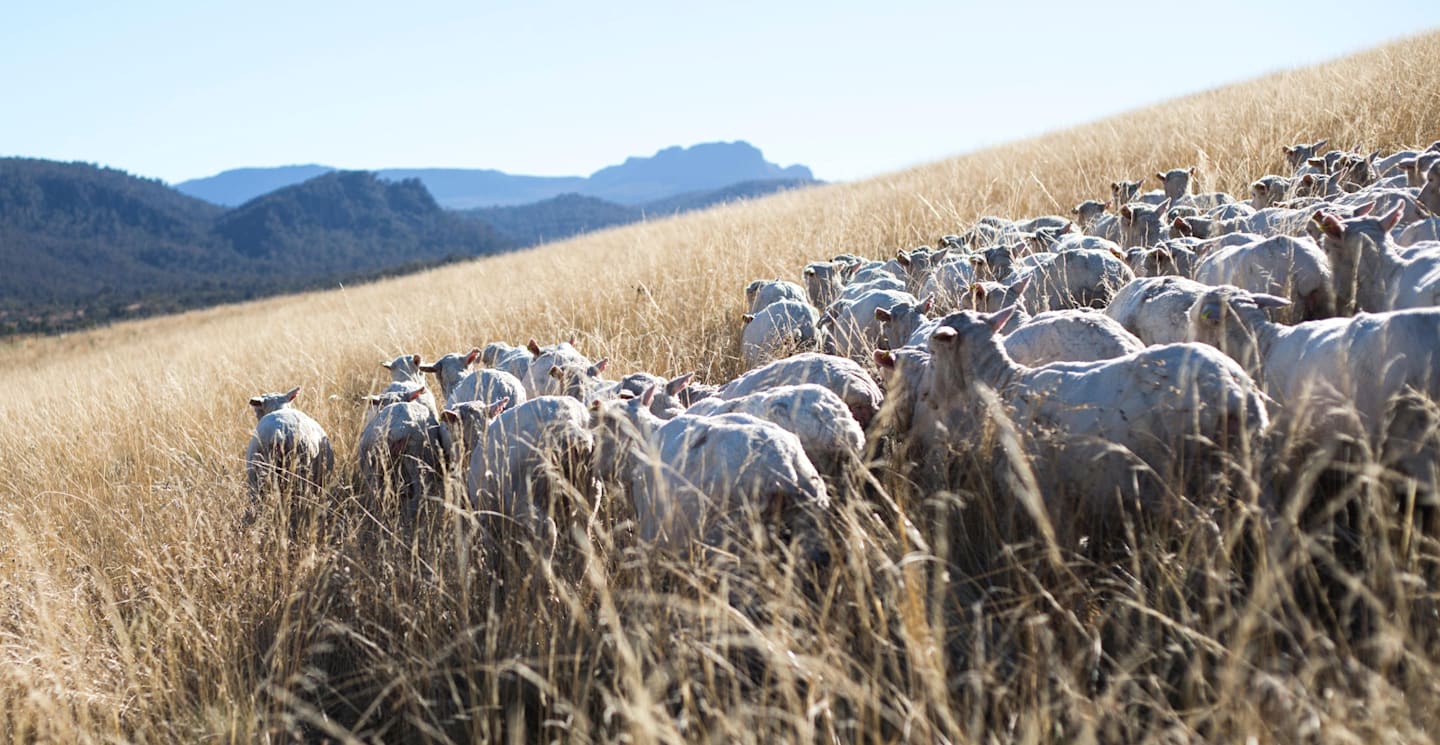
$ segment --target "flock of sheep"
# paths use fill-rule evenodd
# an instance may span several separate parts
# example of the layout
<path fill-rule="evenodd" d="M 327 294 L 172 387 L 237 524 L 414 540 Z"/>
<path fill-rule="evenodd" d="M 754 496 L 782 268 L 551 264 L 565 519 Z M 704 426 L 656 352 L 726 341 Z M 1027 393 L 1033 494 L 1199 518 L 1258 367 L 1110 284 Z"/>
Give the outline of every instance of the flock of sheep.
<path fill-rule="evenodd" d="M 982 218 L 967 231 L 880 262 L 846 254 L 804 266 L 802 284 L 778 280 L 750 282 L 740 351 L 747 373 L 719 387 L 643 373 L 607 380 L 607 360 L 591 361 L 568 343 L 519 347 L 498 343 L 424 364 L 416 354 L 385 363 L 394 381 L 370 400 L 357 455 L 362 489 L 398 515 L 412 520 L 461 471 L 470 508 L 517 523 L 553 547 L 574 493 L 626 501 L 643 542 L 676 550 L 721 542 L 744 515 L 818 560 L 826 512 L 855 482 L 856 469 L 890 469 L 928 490 L 952 488 L 960 477 L 1015 497 L 1041 495 L 1054 520 L 1113 523 L 1118 509 L 1157 511 L 1258 485 L 1261 499 L 1287 493 L 1285 457 L 1328 450 L 1383 463 L 1387 477 L 1432 496 L 1440 482 L 1440 447 L 1434 403 L 1440 396 L 1440 218 L 1440 144 L 1381 156 L 1325 149 L 1325 141 L 1285 148 L 1292 173 L 1253 181 L 1249 200 L 1190 190 L 1194 168 L 1156 174 L 1164 190 L 1141 193 L 1141 181 L 1115 182 L 1110 202 L 1086 201 L 1070 217 Z M 250 399 L 259 421 L 246 458 L 251 493 L 322 488 L 334 459 L 320 425 L 293 407 L 299 389 Z M 446 407 L 439 410 L 425 375 L 435 376 Z"/>

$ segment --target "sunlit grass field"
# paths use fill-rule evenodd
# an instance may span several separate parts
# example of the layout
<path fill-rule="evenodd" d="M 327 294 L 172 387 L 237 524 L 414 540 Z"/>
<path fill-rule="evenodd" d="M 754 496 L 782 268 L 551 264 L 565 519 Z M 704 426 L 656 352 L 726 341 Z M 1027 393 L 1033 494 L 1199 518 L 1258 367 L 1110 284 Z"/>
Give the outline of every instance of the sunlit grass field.
<path fill-rule="evenodd" d="M 1045 545 L 1009 525 L 986 491 L 919 493 L 882 473 L 837 509 L 831 567 L 813 578 L 776 550 L 734 556 L 660 557 L 635 541 L 620 506 L 603 503 L 551 562 L 492 550 L 460 509 L 408 530 L 366 513 L 352 491 L 363 398 L 388 382 L 378 362 L 412 351 L 429 359 L 489 342 L 566 339 L 619 374 L 642 370 L 718 383 L 737 375 L 744 284 L 754 278 L 799 278 L 803 263 L 845 252 L 881 257 L 960 231 L 981 215 L 1065 214 L 1083 198 L 1108 198 L 1110 181 L 1196 165 L 1200 189 L 1246 194 L 1250 180 L 1283 170 L 1282 145 L 1325 138 L 1335 147 L 1386 151 L 1440 139 L 1440 34 L 1429 34 L 1317 67 L 1277 75 L 868 181 L 797 191 L 363 286 L 199 311 L 59 337 L 0 341 L 0 708 L 0 740 L 62 742 L 516 741 L 741 742 L 1426 742 L 1440 727 L 1440 613 L 1435 592 L 1437 545 L 1364 480 L 1338 492 L 1345 534 L 1239 504 L 1183 531 L 1133 531 L 1125 550 L 1103 557 Z M 303 386 L 298 405 L 325 426 L 337 451 L 337 474 L 319 505 L 249 508 L 242 457 L 254 424 L 248 397 Z"/>

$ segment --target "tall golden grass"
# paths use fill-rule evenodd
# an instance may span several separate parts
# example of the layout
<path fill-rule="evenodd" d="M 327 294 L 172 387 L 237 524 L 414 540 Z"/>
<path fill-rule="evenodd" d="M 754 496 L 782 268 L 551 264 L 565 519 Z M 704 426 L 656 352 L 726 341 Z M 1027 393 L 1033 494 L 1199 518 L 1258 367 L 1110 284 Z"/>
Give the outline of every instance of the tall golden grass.
<path fill-rule="evenodd" d="M 736 374 L 743 283 L 758 277 L 796 277 L 804 262 L 843 252 L 883 255 L 958 231 L 978 216 L 1063 213 L 1082 199 L 1107 197 L 1109 181 L 1196 164 L 1202 188 L 1244 193 L 1249 180 L 1282 169 L 1281 145 L 1327 137 L 1333 146 L 1372 149 L 1425 145 L 1440 136 L 1440 35 L 1431 33 L 1328 64 L 1275 75 L 862 183 L 833 185 L 599 233 L 542 248 L 358 287 L 218 308 L 60 337 L 7 341 L 0 354 L 0 658 L 0 740 L 64 742 L 487 741 L 1093 741 L 1428 742 L 1439 725 L 1433 536 L 1394 540 L 1392 510 L 1364 483 L 1342 493 L 1350 531 L 1339 537 L 1243 510 L 1162 540 L 1134 533 L 1127 558 L 1102 563 L 1068 555 L 1058 566 L 1033 544 L 998 527 L 983 493 L 918 494 L 897 486 L 839 510 L 833 567 L 822 577 L 793 577 L 796 566 L 774 552 L 690 562 L 654 557 L 603 522 L 590 525 L 567 554 L 520 569 L 487 552 L 460 513 L 407 534 L 366 522 L 350 495 L 361 396 L 384 385 L 380 361 L 408 351 L 431 357 L 493 340 L 578 338 L 579 348 L 625 372 L 642 369 L 719 381 Z M 329 431 L 342 465 L 318 519 L 290 523 L 274 508 L 247 522 L 242 455 L 253 425 L 248 396 L 303 385 L 299 404 Z"/>

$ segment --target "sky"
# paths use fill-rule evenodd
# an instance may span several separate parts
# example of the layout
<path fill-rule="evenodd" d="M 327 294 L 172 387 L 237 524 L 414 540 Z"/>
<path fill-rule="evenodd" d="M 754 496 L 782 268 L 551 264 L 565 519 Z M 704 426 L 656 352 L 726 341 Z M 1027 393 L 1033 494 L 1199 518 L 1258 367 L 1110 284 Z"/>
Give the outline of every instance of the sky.
<path fill-rule="evenodd" d="M 605 3 L 593 2 L 271 2 L 79 2 L 48 0 L 0 5 L 0 155 L 92 162 L 175 183 L 237 167 L 316 163 L 343 168 L 432 167 L 485 168 L 536 175 L 579 175 L 672 145 L 744 139 L 781 165 L 806 164 L 820 179 L 854 181 L 1271 72 L 1318 62 L 1440 26 L 1438 0 L 1213 0 L 1185 5 L 1163 2 L 845 2 Z"/>

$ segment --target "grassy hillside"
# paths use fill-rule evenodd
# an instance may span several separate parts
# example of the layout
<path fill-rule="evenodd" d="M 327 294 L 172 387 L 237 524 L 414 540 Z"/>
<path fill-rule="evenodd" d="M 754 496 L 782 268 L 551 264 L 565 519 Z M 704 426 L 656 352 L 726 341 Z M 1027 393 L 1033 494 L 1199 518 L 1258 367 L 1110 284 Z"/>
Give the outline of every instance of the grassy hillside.
<path fill-rule="evenodd" d="M 363 286 L 200 311 L 61 337 L 0 341 L 0 591 L 0 734 L 11 741 L 271 741 L 322 738 L 496 740 L 507 734 L 603 740 L 1065 741 L 1427 741 L 1438 728 L 1433 544 L 1369 555 L 1344 596 L 1328 596 L 1302 581 L 1332 564 L 1327 546 L 1240 515 L 1161 544 L 1142 540 L 1118 567 L 1003 543 L 971 495 L 890 494 L 895 500 L 845 508 L 839 566 L 807 598 L 777 560 L 741 556 L 737 573 L 656 558 L 602 525 L 591 529 L 588 552 L 499 587 L 463 518 L 408 540 L 368 529 L 347 497 L 362 397 L 384 385 L 379 362 L 403 351 L 433 356 L 490 340 L 578 338 L 577 346 L 618 370 L 690 371 L 711 382 L 734 375 L 745 281 L 758 277 L 796 277 L 803 262 L 844 251 L 881 256 L 958 230 L 980 215 L 1064 212 L 1081 199 L 1107 196 L 1110 180 L 1196 164 L 1202 188 L 1241 192 L 1249 180 L 1282 167 L 1281 145 L 1327 137 L 1334 146 L 1374 149 L 1428 144 L 1440 134 L 1440 35 L 1431 34 L 1311 69 L 1285 73 L 857 184 L 813 188 Z M 253 425 L 246 398 L 303 384 L 300 404 L 329 430 L 342 466 L 332 497 L 343 520 L 291 536 L 269 511 L 247 524 L 241 459 Z"/>

